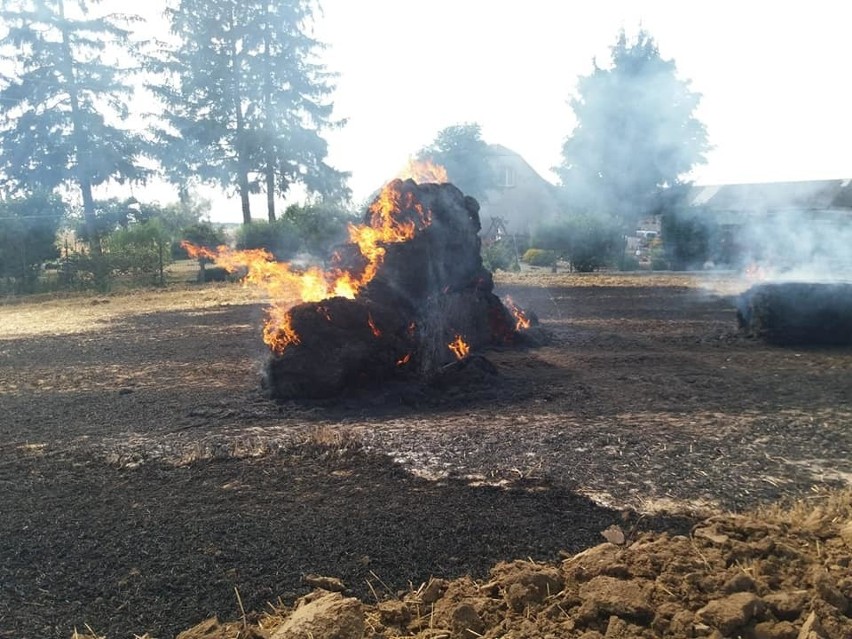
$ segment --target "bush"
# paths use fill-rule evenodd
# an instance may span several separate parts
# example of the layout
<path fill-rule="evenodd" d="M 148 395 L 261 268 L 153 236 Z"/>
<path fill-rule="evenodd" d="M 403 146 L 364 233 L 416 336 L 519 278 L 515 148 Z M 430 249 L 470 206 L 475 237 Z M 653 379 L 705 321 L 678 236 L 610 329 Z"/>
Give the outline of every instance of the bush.
<path fill-rule="evenodd" d="M 171 260 L 171 238 L 161 223 L 157 219 L 146 222 L 132 224 L 125 228 L 119 229 L 108 236 L 107 243 L 111 270 L 131 275 L 139 280 L 152 280 L 152 283 L 164 284 L 164 268 Z"/>
<path fill-rule="evenodd" d="M 570 261 L 574 270 L 581 272 L 591 272 L 604 265 L 612 263 L 623 247 L 622 233 L 618 223 L 610 215 L 576 215 L 538 227 L 533 236 L 533 244 L 538 247 L 549 250 Z"/>
<path fill-rule="evenodd" d="M 357 216 L 351 212 L 334 205 L 320 202 L 310 204 L 292 205 L 287 208 L 282 218 L 282 223 L 290 223 L 300 240 L 302 249 L 315 256 L 324 257 L 333 246 L 345 241 L 348 237 L 348 224 L 358 222 Z"/>
<path fill-rule="evenodd" d="M 621 262 L 621 270 L 627 272 L 631 272 L 640 270 L 640 263 L 638 259 L 632 256 L 624 256 Z"/>
<path fill-rule="evenodd" d="M 70 289 L 84 290 L 93 288 L 104 292 L 109 290 L 112 285 L 113 262 L 112 257 L 107 253 L 99 255 L 83 252 L 70 253 L 61 260 L 61 267 L 59 279 L 63 288 Z"/>
<path fill-rule="evenodd" d="M 655 257 L 651 259 L 650 266 L 651 270 L 658 271 L 669 270 L 669 263 L 663 258 L 659 257 Z"/>
<path fill-rule="evenodd" d="M 187 241 L 194 245 L 212 250 L 226 243 L 224 235 L 221 231 L 208 222 L 199 222 L 181 229 L 177 237 L 173 240 L 171 248 L 172 255 L 174 259 L 188 259 L 187 251 L 181 245 L 181 241 Z M 203 257 L 200 261 L 210 262 Z"/>
<path fill-rule="evenodd" d="M 236 248 L 241 250 L 248 249 L 264 249 L 270 252 L 278 261 L 288 261 L 299 251 L 302 241 L 297 228 L 292 222 L 286 219 L 280 219 L 274 222 L 257 221 L 242 225 L 237 232 Z"/>
<path fill-rule="evenodd" d="M 37 286 L 40 267 L 44 261 L 56 259 L 60 254 L 56 245 L 56 234 L 61 220 L 66 211 L 59 197 L 43 194 L 38 194 L 22 198 L 17 198 L 0 201 L 0 265 L 0 280 L 5 280 L 3 288 L 15 293 L 34 292 Z"/>
<path fill-rule="evenodd" d="M 518 271 L 520 268 L 514 246 L 509 242 L 505 240 L 501 240 L 483 248 L 482 253 L 483 265 L 489 270 L 493 272 L 498 270 L 511 271 Z"/>
<path fill-rule="evenodd" d="M 532 266 L 553 266 L 557 261 L 559 257 L 557 251 L 534 248 L 530 248 L 523 254 L 522 261 Z"/>
<path fill-rule="evenodd" d="M 719 226 L 706 211 L 700 208 L 668 212 L 662 218 L 662 233 L 672 270 L 684 270 L 701 268 L 705 262 L 713 257 L 713 246 L 717 243 L 716 239 L 719 234 Z"/>
<path fill-rule="evenodd" d="M 72 225 L 77 237 L 91 245 L 93 240 L 100 242 L 119 229 L 126 229 L 135 224 L 158 220 L 168 235 L 174 239 L 186 228 L 199 222 L 200 218 L 209 212 L 209 203 L 205 201 L 197 201 L 190 199 L 183 203 L 176 203 L 165 205 L 141 202 L 134 197 L 122 199 L 114 198 L 95 201 L 94 238 L 89 238 L 89 228 L 82 216 L 77 218 Z"/>

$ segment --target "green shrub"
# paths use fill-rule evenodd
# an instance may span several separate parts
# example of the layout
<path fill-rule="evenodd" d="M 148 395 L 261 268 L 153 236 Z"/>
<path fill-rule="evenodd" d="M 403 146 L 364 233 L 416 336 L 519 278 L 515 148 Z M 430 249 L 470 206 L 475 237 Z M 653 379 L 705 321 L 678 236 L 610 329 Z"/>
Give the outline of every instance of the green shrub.
<path fill-rule="evenodd" d="M 301 238 L 297 228 L 292 222 L 286 219 L 280 219 L 273 222 L 255 221 L 250 224 L 245 224 L 240 227 L 237 233 L 236 248 L 241 250 L 248 249 L 265 249 L 274 255 L 278 261 L 288 261 L 298 252 L 302 244 Z"/>
<path fill-rule="evenodd" d="M 587 215 L 575 215 L 537 227 L 533 235 L 533 244 L 538 247 L 550 250 L 570 261 L 574 270 L 581 272 L 591 272 L 602 266 L 613 262 L 620 253 L 623 246 L 623 236 L 617 221 L 607 214 Z"/>
<path fill-rule="evenodd" d="M 97 255 L 85 252 L 78 251 L 66 255 L 61 261 L 61 268 L 59 276 L 59 280 L 63 288 L 77 290 L 95 289 L 104 292 L 110 290 L 113 284 L 114 258 L 108 253 Z"/>
<path fill-rule="evenodd" d="M 721 231 L 719 226 L 709 214 L 701 207 L 669 212 L 662 217 L 662 234 L 665 244 L 671 268 L 675 270 L 685 270 L 699 268 L 709 259 L 713 257 Z"/>
<path fill-rule="evenodd" d="M 164 268 L 171 260 L 171 238 L 160 221 L 154 219 L 146 222 L 131 224 L 110 234 L 107 239 L 107 244 L 111 270 L 130 275 L 136 279 L 164 285 Z"/>
<path fill-rule="evenodd" d="M 632 256 L 624 256 L 621 262 L 621 270 L 627 272 L 631 272 L 640 270 L 640 263 L 638 259 Z"/>
<path fill-rule="evenodd" d="M 194 245 L 212 250 L 216 249 L 220 246 L 227 243 L 223 232 L 212 225 L 211 223 L 202 221 L 188 226 L 181 229 L 173 241 L 171 248 L 171 252 L 174 259 L 188 259 L 189 256 L 186 250 L 181 245 L 182 241 L 187 241 Z M 201 260 L 209 264 L 209 259 L 201 258 Z"/>
<path fill-rule="evenodd" d="M 359 220 L 357 215 L 338 206 L 330 203 L 319 202 L 304 204 L 293 204 L 286 209 L 282 218 L 284 222 L 292 224 L 296 234 L 300 239 L 302 248 L 309 253 L 318 257 L 324 257 L 334 245 L 344 242 L 348 239 L 348 224 L 357 224 Z"/>
<path fill-rule="evenodd" d="M 532 266 L 553 266 L 557 261 L 559 256 L 557 252 L 553 250 L 540 249 L 536 248 L 530 248 L 523 254 L 522 261 Z"/>
<path fill-rule="evenodd" d="M 498 270 L 511 271 L 517 272 L 520 268 L 514 247 L 509 241 L 501 240 L 482 248 L 482 253 L 483 265 L 489 270 L 493 272 Z"/>
<path fill-rule="evenodd" d="M 56 243 L 56 235 L 60 221 L 65 213 L 65 207 L 57 195 L 37 194 L 26 197 L 0 200 L 0 282 L 5 290 L 15 293 L 35 292 L 37 288 L 40 266 L 44 261 L 56 259 L 59 255 Z"/>

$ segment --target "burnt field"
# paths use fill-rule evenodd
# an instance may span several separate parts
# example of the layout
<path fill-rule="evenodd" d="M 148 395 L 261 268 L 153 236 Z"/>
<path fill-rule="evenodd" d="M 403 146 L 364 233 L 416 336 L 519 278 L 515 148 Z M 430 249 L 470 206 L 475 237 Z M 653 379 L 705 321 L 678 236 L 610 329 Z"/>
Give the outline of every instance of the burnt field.
<path fill-rule="evenodd" d="M 268 354 L 259 337 L 263 303 L 238 285 L 0 305 L 0 637 L 66 637 L 86 624 L 113 639 L 142 633 L 166 638 L 211 615 L 239 617 L 236 588 L 247 611 L 304 594 L 306 573 L 337 576 L 366 601 L 417 586 L 431 576 L 484 578 L 495 561 L 521 558 L 549 561 L 600 543 L 602 530 L 615 523 L 628 529 L 688 532 L 696 516 L 744 509 L 852 484 L 852 347 L 778 347 L 739 335 L 730 286 L 687 275 L 527 275 L 498 278 L 496 292 L 535 312 L 550 338 L 543 346 L 483 352 L 499 371 L 499 376 L 460 375 L 432 388 L 392 386 L 327 401 L 273 403 L 263 395 L 259 375 Z"/>

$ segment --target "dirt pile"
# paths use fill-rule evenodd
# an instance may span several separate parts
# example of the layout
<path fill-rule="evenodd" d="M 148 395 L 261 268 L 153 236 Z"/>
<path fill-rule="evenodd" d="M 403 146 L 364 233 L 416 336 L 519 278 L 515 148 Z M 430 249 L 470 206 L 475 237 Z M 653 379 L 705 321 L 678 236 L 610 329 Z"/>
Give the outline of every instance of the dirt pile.
<path fill-rule="evenodd" d="M 179 635 L 179 639 L 217 639 L 236 636 L 281 639 L 302 635 L 328 639 L 335 637 L 416 637 L 420 639 L 494 637 L 531 638 L 535 637 L 574 638 L 741 637 L 747 639 L 850 639 L 852 629 L 852 491 L 829 497 L 816 508 L 801 505 L 754 514 L 710 517 L 694 527 L 691 536 L 645 533 L 621 543 L 605 543 L 551 565 L 526 561 L 501 562 L 492 569 L 489 580 L 480 584 L 467 577 L 452 581 L 435 579 L 395 598 L 368 605 L 339 593 L 317 590 L 296 602 L 295 608 L 224 624 L 211 619 Z M 619 531 L 608 530 L 607 537 L 617 542 L 623 541 Z"/>

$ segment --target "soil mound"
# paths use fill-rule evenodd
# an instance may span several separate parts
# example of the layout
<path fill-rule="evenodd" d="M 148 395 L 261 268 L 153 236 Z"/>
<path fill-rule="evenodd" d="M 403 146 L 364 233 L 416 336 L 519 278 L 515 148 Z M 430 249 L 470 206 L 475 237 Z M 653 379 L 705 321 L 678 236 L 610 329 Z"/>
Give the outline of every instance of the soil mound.
<path fill-rule="evenodd" d="M 493 568 L 487 581 L 479 582 L 467 577 L 451 581 L 434 579 L 414 590 L 372 604 L 319 588 L 293 606 L 223 624 L 212 618 L 178 635 L 178 639 L 221 639 L 228 637 L 285 639 L 304 631 L 314 639 L 342 637 L 414 637 L 424 639 L 494 637 L 560 637 L 581 639 L 684 637 L 767 639 L 850 639 L 852 631 L 852 490 L 830 495 L 818 506 L 798 504 L 785 509 L 775 507 L 746 515 L 714 516 L 697 524 L 689 536 L 645 532 L 633 538 L 619 530 L 604 531 L 610 541 L 565 559 L 558 566 L 524 560 L 500 563 Z"/>

